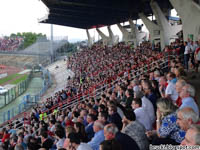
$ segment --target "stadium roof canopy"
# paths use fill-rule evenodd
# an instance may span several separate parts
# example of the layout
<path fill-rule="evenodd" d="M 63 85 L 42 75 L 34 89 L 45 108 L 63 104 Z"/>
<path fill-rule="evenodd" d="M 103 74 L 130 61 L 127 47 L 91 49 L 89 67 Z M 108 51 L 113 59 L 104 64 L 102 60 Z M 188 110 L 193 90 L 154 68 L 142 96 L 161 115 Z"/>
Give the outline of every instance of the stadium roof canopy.
<path fill-rule="evenodd" d="M 150 5 L 150 0 L 42 0 L 42 1 L 49 9 L 49 14 L 47 18 L 39 22 L 44 23 L 54 24 L 73 27 L 77 28 L 88 29 L 100 27 L 128 21 L 128 19 L 130 19 L 134 20 L 139 18 L 138 13 L 142 12 L 147 15 L 151 15 L 152 11 Z M 161 9 L 165 9 L 172 8 L 171 4 L 170 4 L 169 0 L 156 0 L 161 8 Z"/>

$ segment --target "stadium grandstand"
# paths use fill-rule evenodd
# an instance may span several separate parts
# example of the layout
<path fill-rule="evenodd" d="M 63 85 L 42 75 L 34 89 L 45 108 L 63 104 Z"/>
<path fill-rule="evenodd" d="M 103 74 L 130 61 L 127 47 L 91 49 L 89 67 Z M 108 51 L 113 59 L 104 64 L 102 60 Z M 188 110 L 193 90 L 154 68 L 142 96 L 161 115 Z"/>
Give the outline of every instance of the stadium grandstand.
<path fill-rule="evenodd" d="M 19 37 L 15 37 L 14 39 L 14 37 L 10 38 L 6 37 L 1 37 L 0 40 L 0 51 L 13 51 L 17 50 L 20 46 L 22 43 L 23 45 L 23 38 Z"/>
<path fill-rule="evenodd" d="M 60 81 L 59 89 L 52 91 L 27 111 L 18 116 L 7 121 L 2 124 L 0 135 L 1 141 L 0 145 L 2 149 L 9 150 L 94 150 L 141 150 L 164 149 L 200 149 L 200 136 L 199 103 L 200 91 L 199 87 L 200 44 L 200 1 L 194 0 L 168 0 L 164 1 L 160 0 L 124 0 L 123 2 L 118 0 L 86 1 L 78 0 L 74 1 L 70 0 L 41 0 L 49 9 L 49 13 L 47 19 L 41 20 L 41 22 L 68 26 L 85 29 L 88 37 L 88 46 L 64 59 L 65 67 L 59 67 L 60 63 L 55 62 L 55 67 L 50 66 L 50 71 L 54 71 Z M 141 18 L 148 29 L 151 37 L 148 40 L 139 26 L 134 24 L 133 20 L 136 20 Z M 102 38 L 101 42 L 94 43 L 89 33 L 89 29 L 97 28 L 97 31 Z M 117 36 L 113 34 L 110 26 L 116 23 L 123 35 L 122 41 L 117 41 Z M 175 8 L 180 16 L 180 19 L 173 19 L 169 13 L 172 8 Z M 109 36 L 106 36 L 99 28 L 103 26 L 108 26 Z M 119 23 L 129 21 L 130 32 Z M 147 16 L 153 17 L 154 14 L 156 20 L 149 20 Z M 160 40 L 155 43 L 156 38 Z M 64 73 L 67 69 L 68 75 Z M 170 17 L 173 22 L 169 21 Z M 172 43 L 171 39 L 175 39 Z"/>

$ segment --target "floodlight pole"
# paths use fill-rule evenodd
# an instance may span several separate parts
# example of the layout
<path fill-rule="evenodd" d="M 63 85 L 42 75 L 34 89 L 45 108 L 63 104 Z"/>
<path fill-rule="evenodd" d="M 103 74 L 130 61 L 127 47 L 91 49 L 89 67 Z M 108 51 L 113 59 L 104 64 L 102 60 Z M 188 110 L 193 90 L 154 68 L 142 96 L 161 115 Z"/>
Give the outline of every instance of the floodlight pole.
<path fill-rule="evenodd" d="M 54 56 L 53 47 L 53 24 L 51 24 L 51 38 L 50 47 L 50 51 L 51 63 L 54 61 L 53 58 L 54 57 L 53 54 Z"/>

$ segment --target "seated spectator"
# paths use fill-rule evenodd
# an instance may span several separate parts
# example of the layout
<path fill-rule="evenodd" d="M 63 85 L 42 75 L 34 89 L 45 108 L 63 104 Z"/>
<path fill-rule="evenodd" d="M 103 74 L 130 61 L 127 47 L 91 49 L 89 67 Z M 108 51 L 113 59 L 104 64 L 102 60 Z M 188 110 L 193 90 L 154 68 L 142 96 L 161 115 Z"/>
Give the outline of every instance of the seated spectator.
<path fill-rule="evenodd" d="M 133 97 L 133 90 L 131 89 L 127 89 L 125 93 L 126 96 L 125 105 L 126 108 L 131 108 L 131 105 Z"/>
<path fill-rule="evenodd" d="M 78 122 L 74 124 L 74 128 L 75 128 L 77 134 L 78 134 L 81 141 L 82 142 L 86 142 L 84 143 L 88 142 L 88 138 L 86 132 L 85 133 L 85 128 L 83 124 L 79 122 Z"/>
<path fill-rule="evenodd" d="M 93 131 L 94 129 L 95 134 L 93 138 L 88 143 L 91 147 L 93 150 L 99 150 L 99 146 L 102 141 L 104 141 L 105 137 L 104 139 L 104 132 L 103 130 L 104 126 L 102 122 L 98 120 L 94 122 Z"/>
<path fill-rule="evenodd" d="M 66 146 L 67 150 L 92 150 L 92 148 L 86 143 L 82 143 L 80 139 L 78 134 L 76 133 L 70 133 L 67 138 L 68 140 L 69 138 L 69 143 L 70 143 L 68 147 L 67 148 Z"/>
<path fill-rule="evenodd" d="M 107 140 L 102 142 L 101 142 L 100 146 L 100 150 L 122 150 L 121 145 L 115 140 Z"/>
<path fill-rule="evenodd" d="M 116 125 L 120 131 L 122 128 L 122 121 L 120 116 L 117 112 L 117 107 L 114 105 L 112 105 L 108 107 L 108 112 L 109 116 L 108 121 L 109 123 L 113 123 L 116 124 Z"/>
<path fill-rule="evenodd" d="M 1 142 L 3 143 L 7 141 L 8 141 L 9 137 L 10 139 L 10 134 L 9 134 L 7 129 L 5 127 L 3 130 L 3 136 Z"/>
<path fill-rule="evenodd" d="M 63 129 L 60 128 L 56 129 L 55 133 L 56 137 L 56 138 L 58 141 L 56 143 L 57 150 L 59 150 L 59 148 L 62 148 L 64 144 L 65 138 L 65 133 Z"/>
<path fill-rule="evenodd" d="M 154 134 L 155 138 L 153 140 L 152 144 L 158 145 L 161 144 L 175 144 L 175 145 L 179 144 L 183 140 L 185 135 L 185 131 L 181 130 L 177 125 L 176 122 L 177 118 L 176 113 L 177 108 L 172 102 L 172 101 L 165 98 L 166 99 L 161 98 L 157 103 L 157 113 L 156 127 L 156 131 L 148 131 L 147 134 L 148 137 L 152 137 Z"/>
<path fill-rule="evenodd" d="M 37 139 L 31 136 L 29 136 L 28 139 L 28 143 L 27 144 L 28 150 L 36 150 L 40 148 L 41 148 L 41 147 L 38 142 Z"/>
<path fill-rule="evenodd" d="M 42 144 L 41 148 L 45 148 L 47 150 L 51 149 L 53 145 L 53 143 L 52 139 L 48 138 L 48 134 L 47 131 L 41 131 L 40 136 L 41 134 L 41 140 Z"/>
<path fill-rule="evenodd" d="M 73 126 L 67 126 L 65 129 L 65 137 L 69 137 L 67 136 L 71 133 L 76 133 L 76 131 Z M 69 146 L 69 140 L 66 138 L 63 145 L 63 148 L 65 148 Z"/>
<path fill-rule="evenodd" d="M 14 150 L 15 147 L 17 143 L 17 136 L 15 134 L 13 137 L 12 135 L 9 141 L 9 143 L 8 150 Z"/>
<path fill-rule="evenodd" d="M 185 80 L 181 79 L 179 79 L 176 83 L 176 88 L 175 86 L 176 91 L 178 94 L 179 95 L 176 101 L 176 104 L 179 108 L 182 104 L 182 98 L 181 100 L 180 95 L 182 88 L 183 87 L 187 84 Z"/>
<path fill-rule="evenodd" d="M 87 110 L 86 109 L 82 109 L 80 113 L 80 116 L 84 118 L 84 121 L 83 122 L 86 127 L 87 123 Z"/>
<path fill-rule="evenodd" d="M 27 145 L 24 141 L 24 134 L 23 133 L 19 133 L 18 135 L 18 139 L 17 143 L 20 145 L 22 145 L 24 149 L 27 149 Z"/>
<path fill-rule="evenodd" d="M 98 119 L 99 120 L 102 122 L 103 122 L 104 125 L 108 124 L 108 113 L 106 112 L 99 112 Z"/>
<path fill-rule="evenodd" d="M 26 150 L 24 148 L 21 144 L 17 144 L 14 149 L 15 150 Z"/>
<path fill-rule="evenodd" d="M 120 132 L 116 126 L 115 124 L 109 124 L 104 127 L 104 132 L 105 140 L 112 140 L 114 139 L 121 144 L 122 148 L 122 150 L 139 150 L 139 148 L 137 144 L 131 137 L 126 134 Z"/>
<path fill-rule="evenodd" d="M 186 77 L 186 71 L 185 73 L 184 68 L 180 67 L 176 67 L 174 70 L 174 72 L 176 76 L 177 79 Z"/>
<path fill-rule="evenodd" d="M 159 83 L 155 80 L 151 80 L 151 84 L 153 91 L 153 93 L 155 93 L 157 98 L 160 98 L 161 96 L 159 90 Z"/>
<path fill-rule="evenodd" d="M 196 124 L 199 123 L 199 115 L 196 114 L 193 109 L 189 107 L 184 107 L 186 108 L 179 109 L 177 112 L 177 120 L 176 122 L 177 124 L 182 130 L 187 131 L 192 124 Z"/>
<path fill-rule="evenodd" d="M 144 93 L 144 94 L 152 103 L 154 107 L 154 110 L 156 110 L 156 105 L 157 97 L 155 93 L 153 93 L 153 89 L 149 80 L 145 80 L 147 81 L 143 80 L 142 86 Z"/>
<path fill-rule="evenodd" d="M 185 107 L 191 107 L 199 116 L 199 109 L 195 101 L 194 102 L 195 91 L 194 87 L 192 85 L 188 84 L 186 84 L 182 89 L 180 93 L 180 97 L 182 100 L 182 106 L 181 104 L 180 109 L 184 108 Z"/>
<path fill-rule="evenodd" d="M 136 92 L 140 91 L 139 84 L 139 80 L 135 79 L 132 81 L 131 82 L 131 86 L 133 87 L 133 91 Z"/>
<path fill-rule="evenodd" d="M 168 85 L 167 80 L 165 76 L 161 76 L 163 77 L 160 77 L 159 82 L 159 89 L 161 96 L 161 97 L 165 98 L 165 92 Z"/>
<path fill-rule="evenodd" d="M 148 132 L 148 130 L 152 130 L 152 126 L 151 121 L 149 115 L 148 116 L 146 111 L 142 106 L 142 100 L 139 98 L 135 98 L 134 100 L 133 98 L 132 104 L 132 108 L 136 116 L 136 120 L 142 124 Z"/>
<path fill-rule="evenodd" d="M 160 76 L 161 78 L 160 71 L 159 70 L 155 70 L 154 73 L 154 80 L 158 81 L 159 83 Z"/>
<path fill-rule="evenodd" d="M 132 110 L 128 110 L 124 112 L 124 117 L 122 121 L 123 123 L 122 133 L 129 135 L 137 144 L 139 146 L 140 150 L 147 150 L 149 147 L 149 143 L 145 133 L 146 129 L 145 128 L 142 124 L 137 121 L 136 122 L 136 117 L 133 111 Z"/>
<path fill-rule="evenodd" d="M 88 125 L 85 127 L 85 131 L 88 137 L 89 142 L 90 141 L 94 135 L 93 127 L 95 119 L 95 116 L 92 114 L 88 114 L 87 117 L 87 121 Z"/>
<path fill-rule="evenodd" d="M 192 146 L 196 146 L 194 145 L 199 146 L 200 144 L 200 125 L 197 125 L 193 124 L 187 131 L 184 139 L 181 143 L 181 145 Z M 197 149 L 199 149 L 198 147 Z"/>
<path fill-rule="evenodd" d="M 98 113 L 105 111 L 107 111 L 105 105 L 101 104 L 100 104 L 98 108 Z"/>
<path fill-rule="evenodd" d="M 114 100 L 110 100 L 109 102 L 108 100 L 107 107 L 114 105 L 117 107 L 117 112 L 121 118 L 122 119 L 124 115 L 123 112 L 123 110 L 126 108 L 121 105 L 121 104 Z"/>

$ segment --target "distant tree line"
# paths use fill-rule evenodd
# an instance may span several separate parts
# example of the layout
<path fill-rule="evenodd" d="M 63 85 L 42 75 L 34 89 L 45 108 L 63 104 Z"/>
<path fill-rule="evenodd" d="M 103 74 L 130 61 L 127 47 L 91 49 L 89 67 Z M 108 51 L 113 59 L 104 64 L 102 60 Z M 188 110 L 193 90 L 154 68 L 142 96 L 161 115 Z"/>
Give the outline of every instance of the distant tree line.
<path fill-rule="evenodd" d="M 62 46 L 62 47 L 57 50 L 58 53 L 72 53 L 77 51 L 77 43 L 71 43 L 67 42 L 67 43 Z"/>
<path fill-rule="evenodd" d="M 21 33 L 16 33 L 18 34 L 13 33 L 9 36 L 12 38 L 13 37 L 20 37 L 24 39 L 24 40 L 23 44 L 20 45 L 19 50 L 22 49 L 24 49 L 28 47 L 36 42 L 38 38 L 42 38 L 47 39 L 46 35 L 41 33 L 36 34 L 38 33 L 36 33 L 28 32 L 25 32 Z"/>

